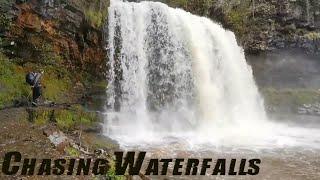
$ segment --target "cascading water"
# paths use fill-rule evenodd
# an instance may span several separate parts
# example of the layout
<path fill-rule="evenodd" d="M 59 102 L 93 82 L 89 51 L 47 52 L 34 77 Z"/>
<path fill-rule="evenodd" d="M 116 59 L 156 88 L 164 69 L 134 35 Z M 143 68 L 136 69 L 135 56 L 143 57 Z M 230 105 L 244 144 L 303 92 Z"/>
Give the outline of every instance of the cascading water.
<path fill-rule="evenodd" d="M 112 0 L 109 10 L 108 29 L 109 59 L 108 68 L 109 84 L 107 92 L 108 96 L 108 104 L 106 113 L 104 134 L 119 141 L 123 145 L 154 144 L 167 142 L 171 139 L 180 139 L 184 138 L 188 145 L 192 145 L 209 142 L 215 145 L 244 145 L 251 144 L 258 145 L 265 142 L 267 138 L 270 144 L 277 143 L 275 139 L 270 139 L 270 130 L 274 128 L 267 121 L 262 99 L 255 84 L 251 68 L 246 62 L 243 50 L 237 44 L 235 36 L 232 32 L 225 30 L 218 24 L 213 22 L 206 18 L 196 16 L 182 10 L 170 8 L 162 3 L 148 2 L 133 3 Z"/>

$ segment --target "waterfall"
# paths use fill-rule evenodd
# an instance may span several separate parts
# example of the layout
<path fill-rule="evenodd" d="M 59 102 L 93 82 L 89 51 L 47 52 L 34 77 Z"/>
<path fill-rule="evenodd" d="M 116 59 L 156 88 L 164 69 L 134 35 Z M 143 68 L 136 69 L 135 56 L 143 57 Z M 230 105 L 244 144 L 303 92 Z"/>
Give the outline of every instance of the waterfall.
<path fill-rule="evenodd" d="M 307 23 L 310 24 L 311 23 L 310 16 L 310 11 L 311 7 L 310 2 L 309 0 L 306 0 L 306 15 Z"/>
<path fill-rule="evenodd" d="M 193 137 L 187 140 L 203 139 L 223 142 L 229 137 L 228 141 L 234 141 L 234 135 L 240 134 L 245 135 L 243 139 L 257 135 L 259 126 L 267 120 L 264 108 L 263 101 L 259 93 L 252 74 L 252 69 L 246 62 L 243 50 L 237 43 L 235 35 L 218 24 L 204 17 L 200 17 L 178 9 L 171 8 L 164 4 L 157 2 L 125 2 L 112 0 L 109 8 L 108 29 L 109 60 L 108 65 L 108 98 L 105 122 L 104 134 L 122 142 L 131 144 L 159 142 L 169 137 Z"/>

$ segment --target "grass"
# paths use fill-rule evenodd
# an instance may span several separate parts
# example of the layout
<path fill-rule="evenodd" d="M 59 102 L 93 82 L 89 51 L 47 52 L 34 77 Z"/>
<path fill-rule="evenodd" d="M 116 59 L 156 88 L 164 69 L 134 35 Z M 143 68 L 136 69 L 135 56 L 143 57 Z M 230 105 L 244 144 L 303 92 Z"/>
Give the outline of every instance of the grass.
<path fill-rule="evenodd" d="M 62 102 L 66 100 L 65 96 L 68 92 L 70 90 L 71 86 L 72 83 L 67 74 L 63 75 L 58 75 L 60 74 L 59 71 L 53 69 L 47 68 L 46 68 L 42 81 L 45 88 L 44 89 L 44 97 L 49 100 L 58 102 Z M 48 71 L 46 71 L 46 70 L 50 70 Z"/>
<path fill-rule="evenodd" d="M 107 174 L 107 178 L 109 179 L 116 180 L 124 180 L 126 179 L 125 176 L 116 176 L 115 173 L 115 163 L 116 162 L 112 161 L 109 163 L 110 167 L 110 168 Z"/>
<path fill-rule="evenodd" d="M 67 100 L 66 95 L 70 90 L 72 86 L 72 82 L 70 78 L 71 74 L 65 68 L 61 68 L 59 64 L 55 66 L 51 65 L 43 65 L 39 64 L 29 63 L 22 65 L 15 63 L 19 61 L 18 59 L 10 59 L 1 53 L 0 54 L 0 108 L 8 105 L 12 105 L 16 101 L 23 101 L 30 100 L 32 95 L 32 90 L 30 86 L 25 82 L 25 76 L 27 72 L 44 70 L 46 72 L 43 76 L 41 81 L 43 86 L 43 92 L 44 98 L 51 101 L 60 102 L 64 102 Z"/>
<path fill-rule="evenodd" d="M 97 115 L 95 113 L 87 112 L 86 112 L 82 106 L 78 105 L 74 106 L 73 106 L 69 109 L 60 109 L 40 107 L 28 110 L 29 116 L 29 121 L 34 123 L 35 125 L 42 126 L 47 124 L 50 122 L 55 122 L 57 126 L 60 130 L 67 131 L 69 131 L 79 129 L 83 126 L 87 127 L 93 125 L 98 119 Z M 98 143 L 94 145 L 99 147 L 99 143 L 103 144 L 101 143 L 103 142 L 96 142 Z"/>
<path fill-rule="evenodd" d="M 12 104 L 14 100 L 22 99 L 22 98 L 26 99 L 30 94 L 31 90 L 29 86 L 25 83 L 25 73 L 22 67 L 16 65 L 10 61 L 7 57 L 0 53 L 0 108 L 6 106 L 4 105 Z"/>
<path fill-rule="evenodd" d="M 109 4 L 109 0 L 71 0 L 71 4 L 73 4 L 77 7 L 84 12 L 86 19 L 93 27 L 100 28 L 103 26 L 105 21 L 107 17 Z"/>
<path fill-rule="evenodd" d="M 315 103 L 320 102 L 320 92 L 319 90 L 307 89 L 289 89 L 277 90 L 273 88 L 266 88 L 268 89 L 263 89 L 262 92 L 264 94 L 266 103 L 270 105 L 276 106 L 287 105 L 301 106 L 304 104 L 311 104 Z"/>
<path fill-rule="evenodd" d="M 56 112 L 55 115 L 55 119 L 57 123 L 58 128 L 64 130 L 68 131 L 77 128 L 77 126 L 86 125 L 86 126 L 90 125 L 95 122 L 96 122 L 97 118 L 96 114 L 84 111 L 84 109 L 80 106 L 75 106 L 71 108 L 73 109 L 67 110 L 61 110 Z"/>
<path fill-rule="evenodd" d="M 92 25 L 95 27 L 102 27 L 103 23 L 104 23 L 104 19 L 106 16 L 106 14 L 100 11 L 97 11 L 89 8 L 85 11 L 85 15 L 87 19 L 91 24 Z"/>
<path fill-rule="evenodd" d="M 46 125 L 49 121 L 52 115 L 52 111 L 46 110 L 42 110 L 44 111 L 39 111 L 35 113 L 35 117 L 36 115 L 34 123 L 39 126 L 41 126 Z"/>
<path fill-rule="evenodd" d="M 248 11 L 243 10 L 239 9 L 235 9 L 235 10 L 230 11 L 227 16 L 228 19 L 230 23 L 238 34 L 244 34 L 246 31 L 246 20 L 248 15 Z"/>
<path fill-rule="evenodd" d="M 181 7 L 179 8 L 183 7 L 186 7 L 188 2 L 188 0 L 167 0 L 167 3 L 172 7 Z"/>
<path fill-rule="evenodd" d="M 247 33 L 249 27 L 253 25 L 252 24 L 249 26 L 249 16 L 251 13 L 249 1 L 244 1 L 239 4 L 226 12 L 226 18 L 227 22 L 231 25 L 232 28 L 231 29 L 240 37 Z"/>
<path fill-rule="evenodd" d="M 76 149 L 72 147 L 67 147 L 65 150 L 70 156 L 75 157 L 79 157 L 80 156 L 80 152 Z"/>

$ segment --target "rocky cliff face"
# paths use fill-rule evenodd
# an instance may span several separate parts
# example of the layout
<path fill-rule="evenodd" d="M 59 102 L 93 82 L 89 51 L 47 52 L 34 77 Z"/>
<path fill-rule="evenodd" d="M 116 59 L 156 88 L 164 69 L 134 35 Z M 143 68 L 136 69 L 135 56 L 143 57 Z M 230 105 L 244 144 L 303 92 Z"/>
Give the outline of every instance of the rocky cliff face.
<path fill-rule="evenodd" d="M 320 54 L 320 0 L 232 0 L 228 1 L 216 0 L 164 0 L 164 2 L 172 6 L 183 8 L 193 13 L 208 17 L 220 23 L 225 27 L 234 31 L 236 34 L 240 43 L 248 53 L 257 53 L 265 51 L 274 51 L 284 49 L 301 49 L 308 54 L 316 55 Z"/>
<path fill-rule="evenodd" d="M 60 63 L 75 71 L 78 70 L 88 72 L 91 74 L 97 74 L 102 77 L 105 70 L 105 62 L 106 52 L 104 48 L 103 26 L 107 15 L 108 0 L 67 0 L 1 0 L 0 13 L 0 49 L 4 49 L 7 55 L 15 57 L 19 57 L 24 61 L 31 61 L 45 63 L 45 64 Z M 242 45 L 247 53 L 253 54 L 268 51 L 275 51 L 283 49 L 302 49 L 306 54 L 316 55 L 320 55 L 320 1 L 316 0 L 233 0 L 229 1 L 215 0 L 159 0 L 173 7 L 179 7 L 195 14 L 206 16 L 220 23 L 225 27 L 235 32 L 240 44 Z"/>
<path fill-rule="evenodd" d="M 0 33 L 2 41 L 1 45 L 4 52 L 9 56 L 22 59 L 22 63 L 30 61 L 47 65 L 54 64 L 60 64 L 75 72 L 86 72 L 95 75 L 102 76 L 105 69 L 105 62 L 106 52 L 104 48 L 103 31 L 100 26 L 102 22 L 96 23 L 91 21 L 81 5 L 81 1 L 45 0 L 17 0 L 15 1 L 5 0 L 1 2 L 1 21 L 5 25 L 0 28 Z M 103 17 L 100 17 L 100 22 Z"/>
<path fill-rule="evenodd" d="M 247 40 L 246 44 L 249 49 L 253 51 L 285 49 L 298 48 L 303 50 L 309 54 L 319 54 L 320 46 L 320 1 L 314 0 L 273 0 L 268 1 L 257 1 L 252 7 L 250 18 L 248 22 L 248 33 L 245 37 L 244 41 Z"/>

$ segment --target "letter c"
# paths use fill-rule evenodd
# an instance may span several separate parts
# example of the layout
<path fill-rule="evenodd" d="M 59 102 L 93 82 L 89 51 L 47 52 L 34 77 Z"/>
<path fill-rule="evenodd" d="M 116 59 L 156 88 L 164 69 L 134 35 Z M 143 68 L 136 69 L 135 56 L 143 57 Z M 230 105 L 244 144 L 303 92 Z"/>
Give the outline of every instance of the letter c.
<path fill-rule="evenodd" d="M 3 164 L 2 168 L 2 172 L 6 175 L 15 175 L 19 170 L 19 166 L 12 166 L 12 168 L 10 171 L 10 166 L 11 160 L 14 156 L 14 162 L 21 162 L 21 153 L 17 152 L 8 152 L 10 153 L 6 153 Z"/>

